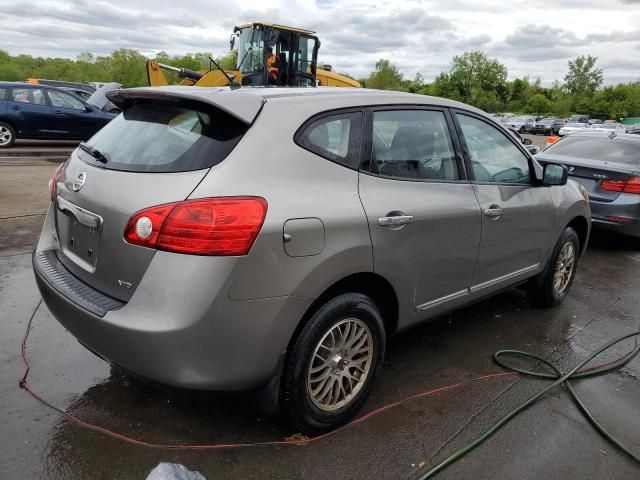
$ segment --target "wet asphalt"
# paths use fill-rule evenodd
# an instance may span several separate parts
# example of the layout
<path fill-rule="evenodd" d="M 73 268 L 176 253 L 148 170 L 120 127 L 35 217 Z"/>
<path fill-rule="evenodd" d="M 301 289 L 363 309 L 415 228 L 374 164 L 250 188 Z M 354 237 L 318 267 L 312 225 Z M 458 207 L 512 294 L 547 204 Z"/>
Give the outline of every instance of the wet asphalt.
<path fill-rule="evenodd" d="M 177 462 L 200 472 L 208 479 L 414 479 L 419 464 L 433 465 L 476 436 L 546 383 L 542 381 L 518 377 L 503 377 L 477 382 L 410 402 L 311 445 L 248 448 L 220 451 L 157 450 L 129 445 L 76 426 L 34 400 L 17 386 L 23 370 L 19 346 L 29 318 L 40 300 L 29 259 L 47 201 L 46 182 L 56 165 L 23 168 L 0 166 L 0 479 L 143 479 L 160 461 Z M 566 370 L 611 338 L 640 329 L 640 240 L 595 233 L 586 256 L 581 259 L 573 289 L 563 305 L 552 310 L 533 307 L 524 292 L 516 288 L 392 338 L 381 374 L 363 413 L 411 395 L 502 370 L 490 360 L 497 349 L 516 348 L 542 355 Z M 83 348 L 64 330 L 42 304 L 35 313 L 28 348 L 31 387 L 45 398 L 81 419 L 144 441 L 167 444 L 201 444 L 281 440 L 295 433 L 281 419 L 261 417 L 251 394 L 227 396 L 171 390 L 129 378 Z M 479 448 L 437 476 L 443 479 L 639 479 L 640 467 L 601 438 L 576 409 L 563 388 L 558 388 L 520 415 Z M 616 373 L 574 382 L 575 388 L 599 420 L 628 447 L 640 454 L 640 357 Z M 30 193 L 14 198 L 6 179 L 18 178 Z M 630 344 L 618 346 L 600 360 L 605 362 L 629 350 Z"/>

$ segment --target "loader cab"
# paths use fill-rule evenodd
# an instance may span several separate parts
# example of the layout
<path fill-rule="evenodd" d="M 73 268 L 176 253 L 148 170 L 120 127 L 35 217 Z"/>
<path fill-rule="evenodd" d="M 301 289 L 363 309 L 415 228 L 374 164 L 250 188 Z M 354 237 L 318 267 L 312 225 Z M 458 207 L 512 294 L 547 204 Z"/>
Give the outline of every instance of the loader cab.
<path fill-rule="evenodd" d="M 236 69 L 240 74 L 242 85 L 253 86 L 316 86 L 317 55 L 320 44 L 315 32 L 272 24 L 252 23 L 235 27 L 230 42 L 231 49 L 238 51 Z M 277 72 L 269 72 L 268 61 L 269 47 L 276 57 Z"/>

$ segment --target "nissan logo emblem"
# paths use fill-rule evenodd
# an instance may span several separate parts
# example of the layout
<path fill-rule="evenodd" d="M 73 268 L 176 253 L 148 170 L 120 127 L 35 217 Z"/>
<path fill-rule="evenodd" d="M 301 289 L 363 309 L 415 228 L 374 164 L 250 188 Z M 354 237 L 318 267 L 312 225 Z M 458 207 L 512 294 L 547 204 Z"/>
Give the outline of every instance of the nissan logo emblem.
<path fill-rule="evenodd" d="M 84 185 L 86 180 L 86 174 L 85 172 L 81 172 L 73 182 L 72 185 L 72 189 L 76 192 L 80 190 Z"/>

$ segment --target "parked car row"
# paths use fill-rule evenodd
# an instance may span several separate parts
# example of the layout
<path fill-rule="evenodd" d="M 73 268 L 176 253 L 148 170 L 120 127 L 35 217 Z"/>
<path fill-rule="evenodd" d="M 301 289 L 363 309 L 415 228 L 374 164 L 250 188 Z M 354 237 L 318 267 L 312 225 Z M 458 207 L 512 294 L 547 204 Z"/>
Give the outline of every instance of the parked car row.
<path fill-rule="evenodd" d="M 0 82 L 0 148 L 12 147 L 16 139 L 38 139 L 53 140 L 57 139 L 74 140 L 87 140 L 116 116 L 114 112 L 106 112 L 62 88 L 31 83 Z"/>

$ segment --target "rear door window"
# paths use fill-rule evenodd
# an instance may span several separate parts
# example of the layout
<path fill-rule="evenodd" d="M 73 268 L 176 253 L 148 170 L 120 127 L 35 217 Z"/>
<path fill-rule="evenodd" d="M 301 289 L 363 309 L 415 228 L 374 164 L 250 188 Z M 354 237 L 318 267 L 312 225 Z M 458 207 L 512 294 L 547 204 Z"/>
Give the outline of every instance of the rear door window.
<path fill-rule="evenodd" d="M 362 111 L 350 112 L 328 114 L 316 119 L 305 125 L 296 136 L 296 142 L 304 148 L 327 159 L 351 168 L 358 168 L 362 132 Z"/>
<path fill-rule="evenodd" d="M 77 110 L 84 110 L 85 106 L 82 101 L 67 93 L 53 90 L 49 90 L 48 93 L 51 103 L 54 107 L 74 109 Z"/>
<path fill-rule="evenodd" d="M 444 113 L 439 111 L 412 109 L 410 110 L 387 110 L 374 112 L 373 117 L 372 146 L 372 157 L 369 170 L 373 173 L 392 178 L 414 180 L 452 181 L 460 179 L 455 153 Z"/>
<path fill-rule="evenodd" d="M 42 89 L 30 88 L 14 88 L 12 91 L 12 97 L 13 101 L 22 103 L 26 103 L 38 105 L 47 105 L 44 93 Z"/>
<path fill-rule="evenodd" d="M 4 88 L 0 88 L 0 100 L 6 100 L 8 96 L 8 90 Z"/>
<path fill-rule="evenodd" d="M 247 125 L 228 114 L 217 109 L 198 105 L 188 106 L 153 101 L 135 104 L 116 117 L 87 142 L 105 156 L 107 161 L 103 164 L 84 151 L 79 150 L 79 154 L 84 161 L 109 169 L 142 172 L 173 172 L 197 170 L 210 167 L 222 161 L 233 150 L 248 128 Z"/>

